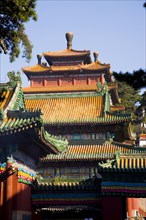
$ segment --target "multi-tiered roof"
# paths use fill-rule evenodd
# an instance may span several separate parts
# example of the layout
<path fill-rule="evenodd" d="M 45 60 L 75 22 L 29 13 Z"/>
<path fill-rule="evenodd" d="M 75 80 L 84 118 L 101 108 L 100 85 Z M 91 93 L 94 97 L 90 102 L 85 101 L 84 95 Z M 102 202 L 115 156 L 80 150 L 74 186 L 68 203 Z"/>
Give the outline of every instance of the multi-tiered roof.
<path fill-rule="evenodd" d="M 30 87 L 24 88 L 25 100 L 26 107 L 33 109 L 41 107 L 43 114 L 43 118 L 46 128 L 52 133 L 68 137 L 75 134 L 76 136 L 70 143 L 66 150 L 60 154 L 53 155 L 51 154 L 46 157 L 40 159 L 40 163 L 42 167 L 53 166 L 58 167 L 70 160 L 73 167 L 76 163 L 80 166 L 87 163 L 95 164 L 104 161 L 105 165 L 101 163 L 101 170 L 107 167 L 112 170 L 114 165 L 106 163 L 106 160 L 114 160 L 114 156 L 116 152 L 121 152 L 122 156 L 116 165 L 116 172 L 122 169 L 128 170 L 132 170 L 137 168 L 141 170 L 145 167 L 145 158 L 140 159 L 140 155 L 144 155 L 145 149 L 135 148 L 130 139 L 131 137 L 129 124 L 131 120 L 131 116 L 124 113 L 124 107 L 120 106 L 120 102 L 117 91 L 117 86 L 113 79 L 109 64 L 101 63 L 98 59 L 98 53 L 94 51 L 94 61 L 92 62 L 90 55 L 90 51 L 87 50 L 79 51 L 72 49 L 72 33 L 66 33 L 67 45 L 67 49 L 56 52 L 45 52 L 38 56 L 38 64 L 31 67 L 24 67 L 23 70 L 26 75 L 31 82 Z M 105 135 L 103 139 L 98 136 L 99 132 Z M 40 61 L 43 57 L 46 61 L 46 63 Z M 94 139 L 87 139 L 90 134 Z M 127 145 L 126 140 L 130 140 Z M 137 154 L 137 157 L 132 157 Z"/>
<path fill-rule="evenodd" d="M 45 179 L 37 182 L 33 188 L 32 201 L 35 208 L 45 216 L 49 214 L 67 212 L 82 213 L 95 214 L 102 215 L 102 203 L 101 201 L 104 196 L 115 196 L 146 197 L 146 186 L 144 178 L 146 170 L 146 159 L 145 155 L 146 149 L 134 145 L 131 140 L 129 124 L 131 120 L 131 116 L 124 113 L 124 107 L 119 105 L 120 103 L 117 92 L 117 87 L 112 78 L 109 64 L 103 64 L 97 59 L 98 54 L 94 52 L 94 62 L 92 62 L 90 55 L 90 51 L 78 51 L 72 49 L 72 33 L 67 33 L 67 49 L 56 52 L 46 52 L 38 56 L 38 64 L 31 67 L 24 67 L 23 71 L 31 82 L 30 87 L 24 88 L 21 92 L 20 77 L 12 74 L 10 79 L 10 83 L 0 86 L 0 136 L 4 142 L 0 146 L 2 149 L 4 143 L 12 142 L 15 145 L 21 138 L 22 149 L 36 159 L 39 159 L 39 169 L 40 173 Z M 46 59 L 47 63 L 41 61 L 42 57 Z M 70 138 L 68 143 L 63 137 Z M 36 148 L 29 149 L 30 144 Z"/>
<path fill-rule="evenodd" d="M 72 37 L 73 37 L 72 33 L 66 33 L 67 43 L 67 49 L 61 51 L 55 52 L 45 52 L 41 55 L 37 55 L 38 60 L 38 64 L 34 66 L 30 67 L 24 67 L 23 70 L 26 75 L 31 82 L 30 88 L 24 88 L 25 93 L 30 93 L 37 92 L 35 93 L 44 92 L 58 92 L 81 91 L 94 91 L 97 89 L 96 85 L 97 81 L 102 81 L 103 84 L 104 79 L 103 74 L 105 74 L 106 81 L 110 82 L 110 89 L 116 88 L 116 84 L 112 82 L 110 69 L 110 65 L 101 63 L 98 59 L 98 54 L 96 51 L 94 54 L 94 62 L 92 62 L 90 55 L 90 51 L 82 50 L 84 51 L 72 50 Z M 45 58 L 47 62 L 41 62 L 41 58 Z"/>
<path fill-rule="evenodd" d="M 43 121 L 41 117 L 42 113 L 40 109 L 36 108 L 35 110 L 31 109 L 27 110 L 25 105 L 23 91 L 22 93 L 20 73 L 16 74 L 13 72 L 8 72 L 8 76 L 10 80 L 8 83 L 4 83 L 0 84 L 0 138 L 1 140 L 0 147 L 4 147 L 6 145 L 10 142 L 16 143 L 21 146 L 21 150 L 23 150 L 29 154 L 34 158 L 44 155 L 51 152 L 57 153 L 62 151 L 64 145 L 68 144 L 60 140 L 62 148 L 58 143 L 57 145 L 57 139 L 56 142 L 50 142 L 50 137 L 48 133 L 44 130 L 43 125 Z M 31 144 L 33 141 L 34 148 L 25 147 L 28 145 L 28 141 Z"/>
<path fill-rule="evenodd" d="M 43 119 L 46 125 L 48 126 L 85 125 L 107 125 L 128 122 L 131 120 L 130 115 L 123 114 L 124 107 L 119 105 L 119 99 L 117 93 L 117 87 L 112 77 L 109 64 L 104 64 L 98 61 L 98 53 L 94 52 L 94 62 L 92 62 L 89 51 L 84 50 L 82 51 L 72 50 L 72 33 L 66 33 L 67 43 L 67 49 L 56 52 L 46 52 L 41 55 L 38 55 L 38 64 L 31 67 L 24 67 L 23 70 L 26 75 L 31 82 L 31 86 L 23 89 L 25 96 L 25 104 L 28 109 L 33 109 L 41 107 L 43 114 Z M 47 63 L 41 62 L 42 57 L 46 59 Z"/>

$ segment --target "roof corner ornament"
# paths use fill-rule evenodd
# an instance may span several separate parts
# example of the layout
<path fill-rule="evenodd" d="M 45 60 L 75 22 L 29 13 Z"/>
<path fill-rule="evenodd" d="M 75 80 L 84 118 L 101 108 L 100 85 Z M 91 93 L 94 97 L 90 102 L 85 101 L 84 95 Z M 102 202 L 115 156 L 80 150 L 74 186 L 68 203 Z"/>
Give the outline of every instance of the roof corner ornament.
<path fill-rule="evenodd" d="M 15 76 L 15 72 L 13 71 L 9 71 L 11 72 L 7 72 L 9 73 L 7 74 L 10 81 L 9 83 L 12 87 L 16 86 L 17 82 L 18 82 L 22 83 L 21 76 L 20 77 L 21 73 L 18 71 Z"/>
<path fill-rule="evenodd" d="M 94 62 L 97 62 L 98 61 L 98 57 L 99 53 L 97 51 L 93 53 L 94 58 Z"/>
<path fill-rule="evenodd" d="M 41 65 L 41 60 L 43 55 L 41 54 L 37 54 L 38 64 L 39 65 Z"/>
<path fill-rule="evenodd" d="M 101 82 L 97 82 L 96 86 L 97 84 L 97 92 L 100 96 L 104 96 L 104 103 L 105 101 L 104 109 L 104 113 L 106 116 L 106 113 L 110 111 L 110 105 L 111 99 L 110 101 L 111 97 L 110 99 L 109 89 L 108 86 L 106 82 L 103 84 Z"/>
<path fill-rule="evenodd" d="M 44 131 L 44 134 L 48 141 L 52 144 L 61 152 L 65 151 L 66 150 L 68 146 L 68 142 L 67 139 L 62 138 L 64 137 L 60 137 L 53 135 L 50 134 L 46 131 Z"/>
<path fill-rule="evenodd" d="M 10 157 L 9 155 L 7 158 L 7 162 L 10 163 L 16 162 L 14 159 L 12 153 Z"/>
<path fill-rule="evenodd" d="M 108 90 L 108 86 L 107 83 L 102 84 L 102 83 L 98 81 L 96 85 L 97 87 L 97 92 L 101 95 L 103 95 L 107 93 L 109 89 Z"/>
<path fill-rule="evenodd" d="M 72 45 L 73 33 L 71 32 L 67 32 L 69 33 L 66 33 L 67 47 L 67 49 L 72 49 Z"/>
<path fill-rule="evenodd" d="M 102 162 L 104 161 L 98 163 L 98 166 L 102 168 L 118 168 L 118 166 L 121 154 L 122 154 L 120 150 L 119 150 L 115 152 L 114 155 L 114 159 L 107 159 L 106 162 Z"/>

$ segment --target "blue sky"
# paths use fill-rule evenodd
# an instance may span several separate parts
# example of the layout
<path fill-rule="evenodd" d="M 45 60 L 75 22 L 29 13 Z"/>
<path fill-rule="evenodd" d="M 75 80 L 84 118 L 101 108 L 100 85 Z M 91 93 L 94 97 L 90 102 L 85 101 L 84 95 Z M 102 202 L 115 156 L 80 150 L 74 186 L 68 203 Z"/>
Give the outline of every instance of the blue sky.
<path fill-rule="evenodd" d="M 44 0 L 38 0 L 36 9 L 38 16 L 38 22 L 30 21 L 25 25 L 26 31 L 33 46 L 32 60 L 28 64 L 25 59 L 20 56 L 14 63 L 10 63 L 8 55 L 0 54 L 0 82 L 8 82 L 7 73 L 9 71 L 21 71 L 21 67 L 35 65 L 37 61 L 36 55 L 48 51 L 58 51 L 66 48 L 65 32 L 73 32 L 74 35 L 73 40 L 73 49 L 80 50 L 91 50 L 91 58 L 94 51 L 99 51 L 99 60 L 104 63 L 110 63 L 112 71 L 123 72 L 127 71 L 132 72 L 141 68 L 146 70 L 146 20 L 146 10 L 143 6 L 144 0 L 121 0 L 114 1 L 108 0 L 106 1 L 102 0 L 86 1 L 88 0 L 78 1 L 64 1 L 60 0 L 56 1 Z M 23 86 L 29 86 L 29 83 L 25 75 L 22 73 Z"/>

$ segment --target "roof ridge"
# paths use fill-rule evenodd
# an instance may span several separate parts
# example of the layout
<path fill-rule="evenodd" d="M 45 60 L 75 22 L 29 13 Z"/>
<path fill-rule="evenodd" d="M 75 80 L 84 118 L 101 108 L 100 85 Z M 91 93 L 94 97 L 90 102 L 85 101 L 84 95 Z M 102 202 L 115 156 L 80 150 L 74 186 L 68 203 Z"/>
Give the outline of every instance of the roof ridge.
<path fill-rule="evenodd" d="M 32 109 L 23 110 L 25 109 L 20 109 L 18 110 L 8 110 L 7 113 L 8 118 L 20 118 L 18 119 L 23 118 L 34 118 L 38 117 L 39 118 L 42 114 L 41 110 L 39 109 L 34 110 Z"/>

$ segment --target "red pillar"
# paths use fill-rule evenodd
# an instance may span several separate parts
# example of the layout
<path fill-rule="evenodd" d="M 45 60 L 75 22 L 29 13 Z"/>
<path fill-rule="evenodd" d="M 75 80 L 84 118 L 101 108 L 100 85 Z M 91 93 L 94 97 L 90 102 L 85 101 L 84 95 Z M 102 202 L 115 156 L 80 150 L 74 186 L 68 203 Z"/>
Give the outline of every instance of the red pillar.
<path fill-rule="evenodd" d="M 90 85 L 91 83 L 90 84 L 91 81 L 89 77 L 87 79 L 87 84 Z"/>
<path fill-rule="evenodd" d="M 0 182 L 0 216 L 3 216 L 3 211 L 4 197 L 4 183 L 2 182 Z"/>
<path fill-rule="evenodd" d="M 5 220 L 11 220 L 12 218 L 12 206 L 13 190 L 13 175 L 11 175 L 11 170 L 9 170 L 11 165 L 10 163 L 7 163 L 8 176 L 6 180 L 6 193 L 5 208 Z"/>
<path fill-rule="evenodd" d="M 103 220 L 121 220 L 126 219 L 126 206 L 124 200 L 123 201 L 122 197 L 116 197 L 112 196 L 110 197 L 104 197 L 103 200 Z"/>
<path fill-rule="evenodd" d="M 58 86 L 61 86 L 62 82 L 62 81 L 59 77 L 58 82 Z"/>
<path fill-rule="evenodd" d="M 31 195 L 31 186 L 23 183 L 19 183 L 17 178 L 17 174 L 11 172 L 13 171 L 9 170 L 10 164 L 7 165 L 8 172 L 8 176 L 6 180 L 5 186 L 6 188 L 5 192 L 4 205 L 4 220 L 9 220 L 22 218 L 22 217 L 24 214 L 30 216 L 31 216 L 32 212 Z"/>
<path fill-rule="evenodd" d="M 76 81 L 74 77 L 72 80 L 72 84 L 75 85 L 76 85 Z"/>
<path fill-rule="evenodd" d="M 137 198 L 127 198 L 127 216 L 130 217 L 135 217 L 136 215 L 136 211 L 139 211 L 139 199 Z"/>
<path fill-rule="evenodd" d="M 26 184 L 22 184 L 23 190 L 22 192 L 23 202 L 22 210 L 24 210 L 30 213 L 31 213 L 32 209 L 31 196 L 31 186 Z"/>
<path fill-rule="evenodd" d="M 101 82 L 103 85 L 105 81 L 104 77 L 104 74 L 101 74 Z"/>
<path fill-rule="evenodd" d="M 17 181 L 17 203 L 16 210 L 14 210 L 18 213 L 20 214 L 18 215 L 22 215 L 22 212 L 24 215 L 24 213 L 31 216 L 32 207 L 31 200 L 31 186 L 23 183 L 19 183 Z"/>
<path fill-rule="evenodd" d="M 45 88 L 46 84 L 46 79 L 44 79 L 43 83 L 44 81 L 43 85 Z"/>
<path fill-rule="evenodd" d="M 32 79 L 31 78 L 30 85 L 32 88 L 34 84 Z"/>

